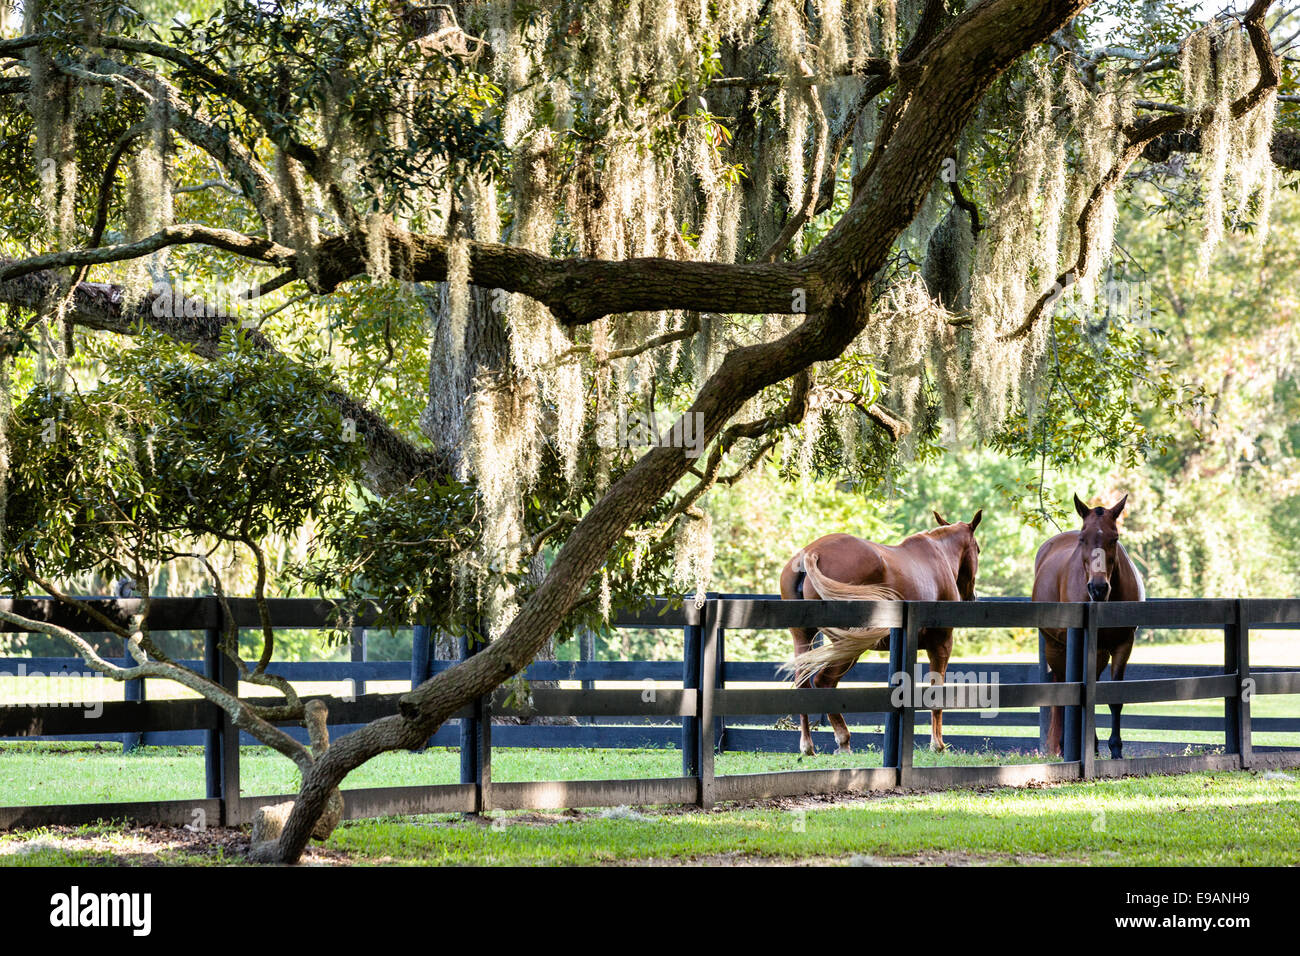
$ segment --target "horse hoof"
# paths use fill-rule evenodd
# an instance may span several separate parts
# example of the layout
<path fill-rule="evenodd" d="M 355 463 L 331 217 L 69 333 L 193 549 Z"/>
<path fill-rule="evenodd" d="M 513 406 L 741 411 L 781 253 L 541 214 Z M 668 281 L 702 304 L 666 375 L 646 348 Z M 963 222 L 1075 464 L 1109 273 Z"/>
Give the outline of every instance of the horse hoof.
<path fill-rule="evenodd" d="M 810 745 L 800 747 L 800 751 L 801 755 L 810 757 L 815 755 L 816 751 L 814 745 L 808 744 Z"/>
<path fill-rule="evenodd" d="M 851 746 L 847 744 L 841 746 L 837 746 L 835 754 L 851 754 L 852 750 Z"/>
<path fill-rule="evenodd" d="M 937 753 L 942 753 L 948 749 L 948 745 L 942 741 L 937 743 L 932 743 L 931 748 L 932 752 Z"/>

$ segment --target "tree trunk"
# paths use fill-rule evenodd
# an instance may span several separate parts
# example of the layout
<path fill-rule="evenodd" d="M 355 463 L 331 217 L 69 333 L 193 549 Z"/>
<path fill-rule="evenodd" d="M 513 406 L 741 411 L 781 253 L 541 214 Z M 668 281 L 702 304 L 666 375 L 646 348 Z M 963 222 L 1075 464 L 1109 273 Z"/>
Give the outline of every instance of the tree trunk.
<path fill-rule="evenodd" d="M 435 446 L 439 458 L 448 462 L 451 474 L 462 480 L 467 478 L 464 451 L 468 444 L 468 409 L 473 396 L 475 379 L 480 373 L 508 369 L 512 364 L 509 334 L 504 318 L 493 309 L 494 290 L 471 285 L 463 337 L 459 344 L 453 341 L 448 282 L 416 286 L 427 311 L 431 326 L 428 388 L 426 406 L 420 417 L 420 430 Z M 438 632 L 435 638 L 435 655 L 448 661 L 459 658 L 459 641 L 448 633 Z M 538 717 L 530 718 L 499 718 L 503 722 L 570 725 L 577 722 L 571 717 Z M 467 195 L 461 200 L 468 213 L 466 227 L 471 239 L 491 238 L 474 235 L 474 215 Z M 554 640 L 548 640 L 536 660 L 555 661 L 556 655 Z M 530 576 L 533 584 L 541 581 L 545 568 L 535 563 Z M 534 682 L 537 687 L 558 688 L 558 682 Z"/>
<path fill-rule="evenodd" d="M 991 84 L 1012 62 L 1066 24 L 1086 3 L 1076 0 L 1027 3 L 1016 0 L 991 0 L 975 5 L 929 43 L 917 58 L 899 65 L 899 86 L 890 107 L 891 128 L 887 148 L 879 149 L 855 180 L 853 204 L 821 244 L 790 271 L 818 280 L 825 307 L 779 340 L 733 349 L 699 391 L 689 412 L 700 416 L 706 441 L 711 441 L 754 394 L 819 362 L 833 359 L 849 346 L 870 319 L 871 283 L 887 261 L 894 240 L 913 219 L 958 136 Z M 672 489 L 693 463 L 681 448 L 652 447 L 585 515 L 560 550 L 549 573 L 498 641 L 462 664 L 431 679 L 401 699 L 397 716 L 380 719 L 343 738 L 313 767 L 279 843 L 280 859 L 291 862 L 298 858 L 330 794 L 350 770 L 381 752 L 417 744 L 466 702 L 488 693 L 529 664 L 580 596 L 626 529 Z M 583 288 L 578 296 L 601 298 L 591 311 L 645 294 L 645 288 L 631 289 L 645 270 L 635 267 L 609 273 L 609 286 Z M 752 270 L 733 266 L 731 289 L 716 289 L 719 299 L 735 300 L 737 283 Z M 685 274 L 678 264 L 665 268 L 664 281 Z M 780 270 L 764 269 L 758 284 L 774 281 Z M 573 321 L 585 312 L 569 309 L 565 314 Z M 787 301 L 800 290 L 786 286 Z"/>

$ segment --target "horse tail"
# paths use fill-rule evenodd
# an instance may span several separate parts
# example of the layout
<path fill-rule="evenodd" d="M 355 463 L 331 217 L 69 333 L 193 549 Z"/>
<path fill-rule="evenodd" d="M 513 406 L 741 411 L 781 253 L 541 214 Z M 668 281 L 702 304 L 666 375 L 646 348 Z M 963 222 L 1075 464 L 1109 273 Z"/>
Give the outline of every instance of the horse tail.
<path fill-rule="evenodd" d="M 825 643 L 793 657 L 778 668 L 778 674 L 792 675 L 797 686 L 809 680 L 824 668 L 841 665 L 851 665 L 867 650 L 876 648 L 889 634 L 889 628 L 832 628 L 819 629 L 828 639 Z M 819 570 L 817 553 L 801 552 L 803 571 L 823 600 L 862 601 L 888 601 L 901 600 L 901 595 L 892 588 L 873 584 L 852 584 L 829 579 Z"/>

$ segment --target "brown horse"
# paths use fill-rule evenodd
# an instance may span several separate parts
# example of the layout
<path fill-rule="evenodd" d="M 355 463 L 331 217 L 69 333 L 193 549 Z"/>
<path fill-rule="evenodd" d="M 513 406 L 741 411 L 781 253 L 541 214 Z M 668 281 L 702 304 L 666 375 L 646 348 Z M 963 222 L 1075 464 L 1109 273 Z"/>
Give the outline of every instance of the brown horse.
<path fill-rule="evenodd" d="M 1135 564 L 1119 542 L 1117 520 L 1126 506 L 1127 495 L 1111 508 L 1089 508 L 1076 495 L 1074 499 L 1076 510 L 1084 522 L 1081 531 L 1057 534 L 1041 546 L 1036 557 L 1032 600 L 1051 602 L 1114 601 L 1145 601 L 1144 584 Z M 1109 661 L 1112 680 L 1122 680 L 1133 646 L 1136 628 L 1103 628 L 1098 631 L 1096 676 L 1100 677 Z M 1066 673 L 1066 633 L 1065 629 L 1043 628 L 1045 655 L 1054 682 L 1064 681 Z M 1048 750 L 1055 755 L 1062 755 L 1063 707 L 1052 707 L 1048 735 Z M 1120 759 L 1122 748 L 1120 729 L 1122 704 L 1112 704 L 1112 725 L 1109 747 L 1113 758 Z"/>
<path fill-rule="evenodd" d="M 974 534 L 983 514 L 979 511 L 970 522 L 949 523 L 934 511 L 939 527 L 910 536 L 894 547 L 839 533 L 821 537 L 797 553 L 783 569 L 780 582 L 782 599 L 839 600 L 973 600 L 979 550 Z M 888 648 L 889 629 L 877 628 L 822 628 L 827 642 L 813 649 L 814 628 L 791 628 L 796 655 L 782 669 L 794 674 L 796 687 L 835 687 L 865 650 Z M 919 631 L 919 646 L 927 651 L 934 682 L 942 684 L 953 645 L 952 629 L 926 628 Z M 840 753 L 851 751 L 849 730 L 842 714 L 829 714 Z M 808 756 L 815 752 L 807 714 L 800 715 L 800 752 Z M 931 713 L 931 747 L 943 751 L 941 710 Z"/>

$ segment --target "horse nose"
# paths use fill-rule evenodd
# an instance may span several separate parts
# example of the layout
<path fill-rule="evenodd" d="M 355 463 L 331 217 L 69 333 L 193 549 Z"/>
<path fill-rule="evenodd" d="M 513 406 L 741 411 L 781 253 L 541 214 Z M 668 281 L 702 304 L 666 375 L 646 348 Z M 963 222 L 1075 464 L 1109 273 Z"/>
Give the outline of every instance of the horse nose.
<path fill-rule="evenodd" d="M 1104 601 L 1108 596 L 1110 588 L 1108 582 L 1101 581 L 1099 582 L 1089 582 L 1087 589 L 1092 600 L 1097 601 Z"/>

